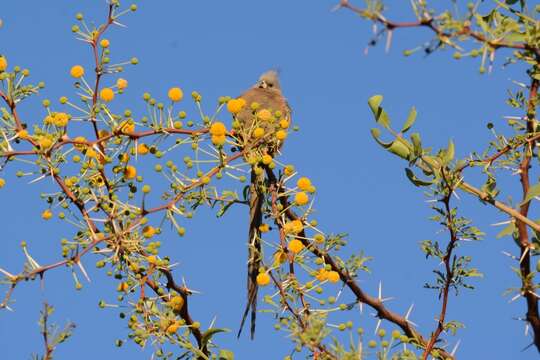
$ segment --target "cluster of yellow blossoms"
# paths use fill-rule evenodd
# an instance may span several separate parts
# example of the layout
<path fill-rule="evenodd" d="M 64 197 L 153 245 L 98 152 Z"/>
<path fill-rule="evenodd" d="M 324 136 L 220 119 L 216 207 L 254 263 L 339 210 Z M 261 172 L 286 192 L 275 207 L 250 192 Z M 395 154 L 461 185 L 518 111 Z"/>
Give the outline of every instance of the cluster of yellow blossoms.
<path fill-rule="evenodd" d="M 65 127 L 68 123 L 71 117 L 69 114 L 63 112 L 59 112 L 57 113 L 52 113 L 49 115 L 45 117 L 44 122 L 46 125 L 54 125 L 60 127 Z"/>
<path fill-rule="evenodd" d="M 209 130 L 209 131 L 211 135 L 211 140 L 214 145 L 219 146 L 223 145 L 225 143 L 227 130 L 225 125 L 221 122 L 214 122 L 211 126 Z"/>

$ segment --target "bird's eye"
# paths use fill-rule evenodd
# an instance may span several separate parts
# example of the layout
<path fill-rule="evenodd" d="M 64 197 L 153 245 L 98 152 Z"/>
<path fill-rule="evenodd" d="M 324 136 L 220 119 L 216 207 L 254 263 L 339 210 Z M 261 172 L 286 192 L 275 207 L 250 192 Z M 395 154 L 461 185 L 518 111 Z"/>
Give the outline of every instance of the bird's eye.
<path fill-rule="evenodd" d="M 273 88 L 273 84 L 272 83 L 268 83 L 267 86 L 271 88 L 272 86 Z"/>

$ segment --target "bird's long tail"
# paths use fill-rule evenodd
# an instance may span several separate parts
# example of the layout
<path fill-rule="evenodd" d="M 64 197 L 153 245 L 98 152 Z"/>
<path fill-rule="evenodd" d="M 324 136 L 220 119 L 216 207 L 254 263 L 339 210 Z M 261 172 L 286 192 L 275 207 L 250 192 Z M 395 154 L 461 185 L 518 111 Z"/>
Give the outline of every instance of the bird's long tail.
<path fill-rule="evenodd" d="M 243 315 L 237 337 L 240 337 L 245 321 L 251 308 L 251 324 L 250 331 L 251 339 L 254 339 L 257 307 L 257 298 L 258 286 L 256 280 L 259 270 L 261 259 L 261 245 L 260 232 L 259 228 L 262 223 L 262 209 L 264 198 L 261 188 L 264 181 L 264 173 L 257 175 L 254 170 L 251 173 L 251 182 L 249 192 L 249 226 L 248 263 L 247 286 L 247 303 Z"/>

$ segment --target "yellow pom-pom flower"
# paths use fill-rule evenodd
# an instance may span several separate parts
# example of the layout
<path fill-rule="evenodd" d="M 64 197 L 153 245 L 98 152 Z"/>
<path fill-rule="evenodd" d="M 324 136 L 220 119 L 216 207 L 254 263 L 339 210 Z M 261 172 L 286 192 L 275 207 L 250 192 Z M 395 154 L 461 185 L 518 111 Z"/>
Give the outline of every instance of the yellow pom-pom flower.
<path fill-rule="evenodd" d="M 44 220 L 48 220 L 52 218 L 53 216 L 53 214 L 51 210 L 49 209 L 47 209 L 42 212 L 41 216 Z"/>
<path fill-rule="evenodd" d="M 180 311 L 184 305 L 184 299 L 179 295 L 175 295 L 177 296 L 173 296 L 169 302 L 169 306 L 175 311 Z"/>
<path fill-rule="evenodd" d="M 169 99 L 174 102 L 178 102 L 182 100 L 183 96 L 183 91 L 178 87 L 174 87 L 170 89 L 169 88 L 168 95 Z"/>
<path fill-rule="evenodd" d="M 72 67 L 70 71 L 70 75 L 75 78 L 80 78 L 84 75 L 85 71 L 83 67 L 79 65 L 76 65 Z"/>
<path fill-rule="evenodd" d="M 124 177 L 127 179 L 132 179 L 136 177 L 137 175 L 137 171 L 135 167 L 131 165 L 127 165 L 124 171 Z"/>
<path fill-rule="evenodd" d="M 148 154 L 149 150 L 149 147 L 144 143 L 139 143 L 137 147 L 137 153 L 141 155 L 145 155 Z"/>
<path fill-rule="evenodd" d="M 303 229 L 303 225 L 301 221 L 299 220 L 295 220 L 285 223 L 284 227 L 284 231 L 288 234 L 296 234 L 300 233 Z"/>
<path fill-rule="evenodd" d="M 338 272 L 334 271 L 328 271 L 327 278 L 329 282 L 335 283 L 339 281 L 340 280 L 340 276 Z"/>
<path fill-rule="evenodd" d="M 324 268 L 322 268 L 318 270 L 315 276 L 317 279 L 318 280 L 322 282 L 328 279 L 328 271 Z"/>
<path fill-rule="evenodd" d="M 265 286 L 269 284 L 271 279 L 270 280 L 270 276 L 265 272 L 262 272 L 258 274 L 256 278 L 256 281 L 259 286 Z"/>
<path fill-rule="evenodd" d="M 287 247 L 288 247 L 288 250 L 296 254 L 297 253 L 299 253 L 304 247 L 303 243 L 300 240 L 294 239 L 290 241 Z"/>
<path fill-rule="evenodd" d="M 177 331 L 180 325 L 175 322 L 167 327 L 166 332 L 171 335 L 175 334 Z"/>
<path fill-rule="evenodd" d="M 135 131 L 135 124 L 133 121 L 125 120 L 121 122 L 118 127 L 120 131 L 127 134 L 132 133 Z"/>
<path fill-rule="evenodd" d="M 110 88 L 103 88 L 100 93 L 100 97 L 103 101 L 108 102 L 112 101 L 113 100 L 115 95 L 114 91 Z"/>
<path fill-rule="evenodd" d="M 300 206 L 306 205 L 309 201 L 309 196 L 304 192 L 298 192 L 295 196 L 295 203 Z"/>
<path fill-rule="evenodd" d="M 271 121 L 273 118 L 272 113 L 267 109 L 263 109 L 257 112 L 257 116 L 260 120 L 265 121 Z"/>
<path fill-rule="evenodd" d="M 100 42 L 100 46 L 104 48 L 108 48 L 110 44 L 109 40 L 107 39 L 102 39 Z"/>
<path fill-rule="evenodd" d="M 232 99 L 227 102 L 227 109 L 230 113 L 235 114 L 239 113 L 246 104 L 245 100 L 243 98 L 240 98 L 236 99 Z"/>
<path fill-rule="evenodd" d="M 156 265 L 158 260 L 156 256 L 152 255 L 148 256 L 147 255 L 146 259 L 149 264 Z"/>
<path fill-rule="evenodd" d="M 263 137 L 265 132 L 263 128 L 259 127 L 258 127 L 254 129 L 253 133 L 253 137 L 255 138 L 259 138 Z"/>
<path fill-rule="evenodd" d="M 52 145 L 52 140 L 49 138 L 45 136 L 41 136 L 38 140 L 38 143 L 41 149 L 47 149 L 51 147 Z"/>
<path fill-rule="evenodd" d="M 17 136 L 21 139 L 27 139 L 29 138 L 29 134 L 27 130 L 23 129 L 24 130 L 21 130 L 17 132 Z"/>
<path fill-rule="evenodd" d="M 309 191 L 309 190 L 312 185 L 310 179 L 306 177 L 302 177 L 298 179 L 297 184 L 298 188 L 303 191 Z"/>
<path fill-rule="evenodd" d="M 128 81 L 126 79 L 120 78 L 116 80 L 116 85 L 119 90 L 123 90 L 123 89 L 127 88 L 128 84 Z"/>
<path fill-rule="evenodd" d="M 286 139 L 287 137 L 287 132 L 283 130 L 279 130 L 276 132 L 276 136 L 277 140 L 282 141 Z"/>
<path fill-rule="evenodd" d="M 145 238 L 149 238 L 153 237 L 156 233 L 156 232 L 155 228 L 150 225 L 148 225 L 143 228 L 142 233 Z M 150 259 L 147 260 L 150 262 Z"/>
<path fill-rule="evenodd" d="M 285 119 L 281 119 L 283 120 L 280 120 L 279 124 L 282 129 L 286 129 L 289 128 L 290 123 L 289 122 L 289 121 Z"/>
<path fill-rule="evenodd" d="M 7 60 L 4 56 L 0 56 L 0 72 L 4 72 L 7 68 L 8 65 Z"/>
<path fill-rule="evenodd" d="M 285 175 L 289 176 L 293 174 L 295 170 L 294 165 L 290 165 L 290 164 L 285 166 L 284 171 Z"/>
<path fill-rule="evenodd" d="M 0 189 L 4 187 L 6 182 L 3 178 L 0 178 Z"/>
<path fill-rule="evenodd" d="M 263 233 L 269 232 L 269 225 L 265 223 L 259 226 L 259 230 L 262 234 Z"/>
<path fill-rule="evenodd" d="M 212 143 L 217 146 L 221 146 L 221 145 L 225 144 L 226 140 L 226 139 L 225 135 L 212 135 L 211 138 Z"/>
<path fill-rule="evenodd" d="M 267 154 L 263 155 L 261 160 L 264 165 L 268 165 L 271 164 L 273 160 L 272 156 L 271 156 Z"/>
<path fill-rule="evenodd" d="M 226 134 L 227 130 L 225 125 L 221 122 L 214 122 L 210 127 L 209 131 L 211 135 L 218 136 L 223 136 Z"/>

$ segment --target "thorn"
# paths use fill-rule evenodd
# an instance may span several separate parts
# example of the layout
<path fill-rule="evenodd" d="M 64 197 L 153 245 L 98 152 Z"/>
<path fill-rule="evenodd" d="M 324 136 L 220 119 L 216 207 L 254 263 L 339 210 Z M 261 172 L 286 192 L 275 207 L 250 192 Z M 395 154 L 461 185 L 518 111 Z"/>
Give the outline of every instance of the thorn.
<path fill-rule="evenodd" d="M 459 347 L 461 340 L 458 340 L 456 344 L 452 350 L 451 353 L 452 357 L 453 355 L 454 357 L 457 350 Z"/>
<path fill-rule="evenodd" d="M 378 319 L 374 333 L 375 334 L 377 334 L 378 331 L 382 321 L 381 319 Z"/>
<path fill-rule="evenodd" d="M 88 282 L 90 283 L 91 281 L 81 261 L 79 261 L 81 260 L 77 261 L 77 265 L 78 265 L 81 271 Z"/>

